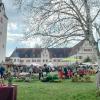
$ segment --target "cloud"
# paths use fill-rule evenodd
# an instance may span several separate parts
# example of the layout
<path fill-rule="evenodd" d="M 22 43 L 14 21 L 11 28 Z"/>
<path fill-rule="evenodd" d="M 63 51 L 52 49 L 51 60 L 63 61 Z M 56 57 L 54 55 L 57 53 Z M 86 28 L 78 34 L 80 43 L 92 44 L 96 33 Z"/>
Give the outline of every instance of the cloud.
<path fill-rule="evenodd" d="M 7 41 L 10 41 L 15 42 L 19 40 L 23 37 L 23 34 L 19 34 L 15 33 L 17 34 L 13 34 L 9 32 L 7 34 Z"/>
<path fill-rule="evenodd" d="M 8 31 L 13 30 L 17 30 L 18 28 L 17 23 L 11 22 L 9 22 L 8 25 Z"/>
<path fill-rule="evenodd" d="M 35 46 L 35 44 L 41 44 L 41 42 L 40 38 L 35 39 L 31 38 L 31 39 L 26 40 L 28 41 L 21 41 L 21 43 L 27 47 L 30 47 L 31 48 Z"/>
<path fill-rule="evenodd" d="M 6 56 L 8 57 L 12 54 L 13 50 L 10 49 L 6 51 Z"/>

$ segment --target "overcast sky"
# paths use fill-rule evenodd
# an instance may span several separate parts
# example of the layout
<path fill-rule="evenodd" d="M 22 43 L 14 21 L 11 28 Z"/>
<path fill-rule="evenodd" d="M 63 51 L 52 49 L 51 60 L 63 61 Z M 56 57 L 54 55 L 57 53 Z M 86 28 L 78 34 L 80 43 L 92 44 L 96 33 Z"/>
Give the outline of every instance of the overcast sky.
<path fill-rule="evenodd" d="M 22 37 L 23 37 L 23 25 L 24 25 L 23 21 L 24 17 L 21 13 L 17 11 L 15 7 L 12 3 L 13 2 L 10 2 L 14 0 L 2 0 L 5 6 L 6 12 L 7 17 L 8 15 L 8 23 L 7 38 L 7 47 L 6 52 L 7 50 L 6 55 L 6 56 L 10 56 L 10 55 L 14 50 L 16 47 L 34 47 L 34 45 L 36 42 L 35 41 L 38 41 L 40 40 L 35 40 L 34 42 L 33 38 L 32 40 L 26 41 L 22 41 L 18 40 Z M 42 0 L 38 0 L 39 2 Z"/>
<path fill-rule="evenodd" d="M 14 50 L 16 47 L 33 47 L 34 45 L 34 40 L 25 41 L 21 41 L 19 40 L 23 35 L 22 30 L 23 32 L 23 24 L 24 26 L 23 22 L 22 24 L 24 16 L 14 8 L 16 7 L 9 1 L 11 0 L 2 0 L 5 6 L 6 12 L 7 17 L 8 15 L 8 23 L 7 38 L 7 47 L 6 52 L 7 50 L 6 55 L 6 56 L 10 56 L 10 55 Z"/>

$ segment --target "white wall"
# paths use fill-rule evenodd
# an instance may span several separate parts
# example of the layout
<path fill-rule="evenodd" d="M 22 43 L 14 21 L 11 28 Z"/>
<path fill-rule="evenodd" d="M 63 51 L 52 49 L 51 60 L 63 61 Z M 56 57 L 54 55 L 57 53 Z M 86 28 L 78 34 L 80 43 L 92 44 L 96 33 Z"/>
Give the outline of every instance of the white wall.
<path fill-rule="evenodd" d="M 41 53 L 41 58 L 20 58 L 16 57 L 18 58 L 14 57 L 10 59 L 13 59 L 13 62 L 15 58 L 16 59 L 16 63 L 15 61 L 14 64 L 27 65 L 32 65 L 30 64 L 34 63 L 38 64 L 42 66 L 45 64 L 49 64 L 50 63 L 54 65 L 54 66 L 67 65 L 73 63 L 71 62 L 64 62 L 63 59 L 65 58 L 50 58 L 50 55 L 48 50 L 47 49 L 43 49 Z M 88 40 L 87 42 L 86 40 L 80 48 L 78 52 L 76 52 L 78 53 L 72 56 L 73 57 L 77 58 L 75 57 L 79 58 L 81 55 L 82 57 L 83 58 L 79 61 L 77 62 L 81 62 L 84 61 L 85 57 L 86 59 L 88 55 L 91 59 L 94 59 L 96 55 L 96 53 L 95 53 L 93 48 L 91 48 L 93 47 L 89 45 Z M 84 49 L 87 49 L 85 50 L 90 49 L 90 51 L 84 51 Z M 34 61 L 35 62 L 32 61 L 33 59 Z M 19 62 L 22 61 L 24 62 Z"/>
<path fill-rule="evenodd" d="M 86 59 L 88 56 L 91 60 L 92 58 L 92 61 L 95 61 L 96 59 L 96 52 L 95 51 L 89 43 L 88 41 L 85 41 L 81 47 L 80 48 L 78 52 L 76 52 L 78 53 L 72 56 L 75 57 L 79 58 L 81 56 L 82 57 L 81 62 L 83 62 L 85 58 Z"/>
<path fill-rule="evenodd" d="M 7 32 L 7 23 L 8 19 L 4 16 L 5 12 L 3 7 L 1 5 L 0 11 L 1 9 L 0 16 L 0 63 L 3 61 L 5 61 L 6 53 L 6 46 Z"/>

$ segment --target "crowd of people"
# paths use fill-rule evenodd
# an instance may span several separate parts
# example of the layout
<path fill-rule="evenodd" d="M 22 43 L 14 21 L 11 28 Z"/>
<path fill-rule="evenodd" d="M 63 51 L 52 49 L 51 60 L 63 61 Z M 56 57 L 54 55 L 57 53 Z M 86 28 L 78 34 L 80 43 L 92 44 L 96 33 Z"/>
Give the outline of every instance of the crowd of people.
<path fill-rule="evenodd" d="M 55 70 L 54 71 L 58 72 L 58 77 L 62 79 L 68 79 L 72 78 L 75 74 L 77 74 L 81 77 L 82 77 L 87 74 L 92 73 L 96 73 L 92 71 L 91 72 L 92 68 L 91 67 L 87 67 L 87 68 L 83 66 L 84 67 L 81 67 L 77 66 L 79 67 L 73 66 L 74 67 L 70 66 L 58 66 L 54 68 Z M 13 74 L 13 76 L 17 76 L 21 73 L 26 72 L 31 76 L 35 73 L 38 73 L 38 76 L 39 80 L 45 76 L 47 76 L 49 72 L 50 73 L 52 70 L 52 68 L 46 64 L 42 65 L 44 66 L 40 66 L 38 67 L 30 65 L 32 66 L 28 67 L 22 66 L 24 67 L 20 66 L 21 67 L 16 66 L 13 66 L 10 70 Z M 4 68 L 1 64 L 0 66 L 0 77 L 2 78 L 5 72 L 6 74 L 7 70 L 9 73 L 9 70 Z"/>
<path fill-rule="evenodd" d="M 97 72 L 90 66 L 82 66 L 84 67 L 76 66 L 78 67 L 74 66 L 73 67 L 71 66 L 57 66 L 55 69 L 56 72 L 58 72 L 58 77 L 62 79 L 69 79 L 73 77 L 73 76 L 77 74 L 78 75 L 81 77 L 83 77 L 85 75 L 90 74 L 94 74 Z M 39 67 L 39 78 L 40 80 L 42 76 L 43 78 L 43 72 L 47 72 L 46 73 L 47 76 L 49 72 L 50 73 L 52 70 L 51 71 L 50 67 L 48 67 L 45 63 L 43 67 Z"/>
<path fill-rule="evenodd" d="M 78 65 L 77 67 L 73 66 L 75 67 L 65 66 L 64 67 L 60 66 L 59 68 L 58 66 L 58 72 L 59 78 L 64 79 L 62 78 L 67 78 L 67 79 L 71 78 L 76 74 L 80 76 L 81 77 L 85 76 L 84 75 L 90 74 L 94 74 L 97 72 L 90 66 L 86 67 L 88 66 L 79 67 Z"/>

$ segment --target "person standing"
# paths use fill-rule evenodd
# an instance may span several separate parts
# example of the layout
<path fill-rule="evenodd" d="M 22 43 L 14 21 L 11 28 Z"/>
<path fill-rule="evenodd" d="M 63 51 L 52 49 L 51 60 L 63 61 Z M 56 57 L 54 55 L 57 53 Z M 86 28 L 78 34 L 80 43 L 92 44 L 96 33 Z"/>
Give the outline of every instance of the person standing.
<path fill-rule="evenodd" d="M 63 79 L 64 78 L 63 75 L 62 67 L 59 67 L 58 70 L 58 75 L 60 79 Z"/>
<path fill-rule="evenodd" d="M 39 67 L 39 80 L 40 80 L 42 76 L 43 78 L 43 72 L 42 67 Z"/>
<path fill-rule="evenodd" d="M 66 67 L 64 67 L 64 72 L 65 78 L 69 77 L 67 75 L 68 72 Z"/>
<path fill-rule="evenodd" d="M 31 66 L 29 69 L 29 73 L 31 77 L 32 76 L 33 70 Z"/>
<path fill-rule="evenodd" d="M 1 78 L 3 78 L 5 70 L 5 67 L 4 69 L 3 65 L 0 64 L 0 74 Z"/>
<path fill-rule="evenodd" d="M 45 64 L 44 65 L 45 70 L 46 74 L 46 77 L 48 75 L 50 71 L 48 66 Z"/>

